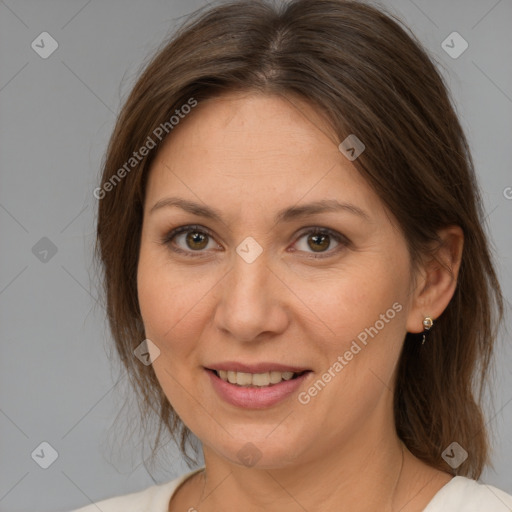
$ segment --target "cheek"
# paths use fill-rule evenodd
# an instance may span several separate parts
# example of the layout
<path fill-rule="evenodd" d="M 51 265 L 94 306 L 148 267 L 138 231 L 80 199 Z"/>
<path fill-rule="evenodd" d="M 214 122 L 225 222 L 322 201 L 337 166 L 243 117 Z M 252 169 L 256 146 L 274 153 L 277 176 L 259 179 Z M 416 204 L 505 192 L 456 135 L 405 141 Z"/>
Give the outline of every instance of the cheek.
<path fill-rule="evenodd" d="M 146 337 L 153 341 L 160 349 L 162 357 L 155 366 L 155 371 L 160 366 L 180 372 L 186 362 L 196 366 L 195 359 L 200 349 L 200 341 L 204 337 L 203 332 L 211 315 L 211 304 L 208 299 L 218 279 L 207 268 L 198 266 L 184 270 L 167 258 L 164 251 L 156 250 L 147 243 L 142 243 L 137 274 L 138 298 Z"/>
<path fill-rule="evenodd" d="M 405 301 L 407 297 L 407 276 L 394 274 L 386 265 L 369 265 L 359 268 L 353 267 L 340 279 L 327 288 L 328 301 L 321 303 L 320 296 L 317 291 L 315 310 L 321 311 L 321 317 L 329 327 L 329 334 L 318 347 L 325 358 L 319 379 L 327 383 L 324 390 L 322 382 L 316 386 L 321 392 L 311 388 L 301 398 L 303 403 L 311 399 L 314 409 L 329 410 L 327 421 L 335 432 L 344 423 L 358 425 L 374 410 L 383 393 L 392 385 L 392 377 L 399 355 L 406 329 Z M 315 394 L 322 395 L 318 400 Z"/>
<path fill-rule="evenodd" d="M 307 285 L 304 296 L 307 297 L 307 305 L 322 321 L 328 340 L 334 340 L 329 344 L 337 351 L 351 345 L 352 340 L 359 338 L 363 343 L 366 337 L 370 337 L 368 331 L 374 334 L 376 328 L 380 338 L 395 337 L 396 333 L 403 332 L 405 324 L 405 315 L 399 313 L 405 309 L 404 304 L 406 297 L 406 279 L 393 274 L 389 269 L 381 265 L 366 265 L 358 268 L 353 267 L 321 283 L 317 282 L 317 286 Z"/>
<path fill-rule="evenodd" d="M 195 341 L 200 339 L 200 324 L 197 319 L 201 304 L 200 298 L 207 292 L 193 280 L 190 285 L 190 279 L 174 269 L 159 253 L 142 245 L 137 274 L 138 298 L 146 337 L 156 344 L 160 351 L 159 356 L 153 361 L 153 368 L 162 389 L 180 417 L 188 419 L 190 412 L 190 403 L 182 389 L 192 389 L 195 375 L 191 369 L 196 366 L 195 357 L 198 347 Z"/>
<path fill-rule="evenodd" d="M 311 309 L 320 312 L 320 316 L 329 329 L 329 333 L 316 348 L 323 354 L 323 365 L 314 383 L 300 397 L 300 404 L 306 404 L 320 416 L 324 416 L 334 436 L 342 424 L 349 428 L 362 425 L 375 409 L 383 394 L 387 394 L 405 334 L 407 286 L 407 276 L 390 273 L 384 266 L 368 266 L 358 269 L 354 267 L 341 278 L 325 287 L 327 300 L 322 300 L 318 291 L 311 295 Z"/>
<path fill-rule="evenodd" d="M 343 292 L 343 299 L 350 309 L 353 320 L 349 320 L 345 340 L 346 359 L 351 358 L 350 369 L 351 378 L 364 388 L 369 369 L 381 382 L 389 382 L 401 348 L 406 329 L 406 302 L 408 291 L 408 274 L 400 271 L 401 268 L 407 268 L 406 261 L 402 261 L 397 253 L 397 258 L 392 264 L 384 259 L 374 266 L 366 269 L 364 276 L 360 275 L 358 280 L 355 273 L 349 278 L 351 286 L 347 287 L 348 293 Z M 344 322 L 340 319 L 340 329 L 344 328 Z"/>
<path fill-rule="evenodd" d="M 189 316 L 193 315 L 192 306 L 197 302 L 201 292 L 200 288 L 192 284 L 187 284 L 182 276 L 156 251 L 143 242 L 141 248 L 138 266 L 137 279 L 138 300 L 147 337 L 168 350 L 172 348 L 171 340 L 175 337 L 176 331 L 189 321 Z"/>

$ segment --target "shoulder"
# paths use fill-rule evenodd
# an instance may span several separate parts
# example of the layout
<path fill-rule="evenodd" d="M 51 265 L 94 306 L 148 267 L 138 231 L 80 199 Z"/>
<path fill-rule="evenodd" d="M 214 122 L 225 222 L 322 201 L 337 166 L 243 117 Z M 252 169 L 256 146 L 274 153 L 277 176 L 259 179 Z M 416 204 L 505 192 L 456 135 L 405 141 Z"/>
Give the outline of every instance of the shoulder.
<path fill-rule="evenodd" d="M 161 484 L 152 486 L 137 492 L 109 498 L 72 511 L 73 512 L 98 512 L 98 510 L 105 512 L 167 512 L 170 500 L 177 488 L 188 478 L 203 468 L 200 468 L 183 475 L 171 481 Z"/>
<path fill-rule="evenodd" d="M 448 510 L 455 512 L 480 512 L 484 510 L 487 512 L 509 512 L 512 508 L 512 496 L 497 488 L 490 485 L 483 484 L 471 479 L 460 476 L 456 476 L 437 493 L 429 504 L 424 510 L 424 512 L 439 512 Z"/>

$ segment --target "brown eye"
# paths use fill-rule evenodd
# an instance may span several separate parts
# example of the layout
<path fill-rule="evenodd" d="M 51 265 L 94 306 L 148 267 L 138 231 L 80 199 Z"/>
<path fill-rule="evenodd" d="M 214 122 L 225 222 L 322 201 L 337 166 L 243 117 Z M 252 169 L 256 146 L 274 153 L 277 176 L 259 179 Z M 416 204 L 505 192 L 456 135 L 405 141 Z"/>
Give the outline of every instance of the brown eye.
<path fill-rule="evenodd" d="M 188 247 L 193 250 L 199 250 L 203 249 L 207 246 L 208 240 L 208 235 L 204 233 L 197 231 L 191 231 L 186 234 L 185 241 Z"/>
<path fill-rule="evenodd" d="M 205 250 L 210 242 L 214 242 L 213 238 L 203 227 L 191 225 L 193 226 L 182 226 L 175 229 L 163 237 L 162 244 L 170 246 L 173 251 L 184 254 L 188 256 L 199 256 L 207 251 Z M 214 243 L 214 247 L 219 248 L 218 244 Z"/>
<path fill-rule="evenodd" d="M 320 251 L 321 252 L 328 248 L 330 244 L 329 235 L 319 234 L 313 234 L 308 237 L 308 245 L 312 250 L 316 252 Z"/>
<path fill-rule="evenodd" d="M 216 249 L 222 248 L 215 241 L 212 236 L 206 229 L 199 226 L 190 225 L 176 228 L 169 233 L 162 239 L 161 243 L 168 246 L 174 251 L 178 253 L 193 257 L 202 255 L 207 253 L 208 244 L 211 242 Z M 303 246 L 296 249 L 312 258 L 322 258 L 331 256 L 337 253 L 342 249 L 350 244 L 349 240 L 341 234 L 326 228 L 313 227 L 301 235 L 295 245 Z M 335 248 L 330 250 L 334 240 L 336 244 Z M 302 239 L 306 239 L 306 243 L 302 242 Z"/>
<path fill-rule="evenodd" d="M 349 241 L 342 235 L 326 228 L 314 228 L 302 234 L 296 243 L 298 245 L 297 249 L 303 252 L 308 253 L 314 258 L 328 257 L 340 251 L 337 250 L 349 245 Z M 330 250 L 334 240 L 336 244 L 334 249 Z M 302 239 L 306 239 L 305 243 L 299 243 Z M 315 253 L 320 254 L 317 256 L 310 253 Z"/>

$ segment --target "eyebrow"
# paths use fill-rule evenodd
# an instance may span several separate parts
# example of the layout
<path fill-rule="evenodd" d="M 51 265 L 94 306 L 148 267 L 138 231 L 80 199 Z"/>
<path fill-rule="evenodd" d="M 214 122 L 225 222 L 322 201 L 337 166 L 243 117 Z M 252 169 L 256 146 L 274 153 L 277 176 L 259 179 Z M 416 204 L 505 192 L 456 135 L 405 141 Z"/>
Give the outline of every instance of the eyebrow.
<path fill-rule="evenodd" d="M 288 222 L 311 215 L 320 213 L 346 211 L 369 221 L 370 217 L 366 212 L 354 204 L 331 199 L 325 199 L 298 206 L 289 207 L 279 211 L 275 217 L 275 222 Z M 215 209 L 192 201 L 177 197 L 169 197 L 157 201 L 150 210 L 150 214 L 164 207 L 178 207 L 189 213 L 221 222 L 223 222 L 221 212 Z"/>

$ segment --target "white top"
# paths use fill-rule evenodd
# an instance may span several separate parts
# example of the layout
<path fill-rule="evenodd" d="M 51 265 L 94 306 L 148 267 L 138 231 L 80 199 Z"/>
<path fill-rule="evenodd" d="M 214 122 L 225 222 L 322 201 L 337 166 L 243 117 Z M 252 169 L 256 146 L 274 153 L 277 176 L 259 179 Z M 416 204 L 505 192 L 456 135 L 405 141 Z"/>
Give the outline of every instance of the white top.
<path fill-rule="evenodd" d="M 510 512 L 512 508 L 512 496 L 499 489 L 489 485 L 481 484 L 474 480 L 457 475 L 438 491 L 423 512 Z M 111 498 L 77 509 L 72 512 L 119 512 L 168 512 L 169 502 L 177 488 L 189 477 L 203 469 L 199 468 L 164 484 L 155 485 L 138 492 Z"/>

